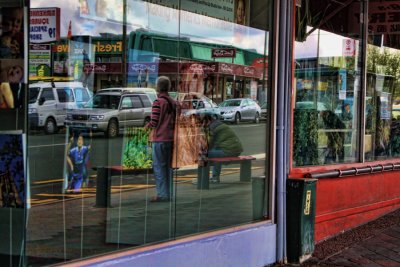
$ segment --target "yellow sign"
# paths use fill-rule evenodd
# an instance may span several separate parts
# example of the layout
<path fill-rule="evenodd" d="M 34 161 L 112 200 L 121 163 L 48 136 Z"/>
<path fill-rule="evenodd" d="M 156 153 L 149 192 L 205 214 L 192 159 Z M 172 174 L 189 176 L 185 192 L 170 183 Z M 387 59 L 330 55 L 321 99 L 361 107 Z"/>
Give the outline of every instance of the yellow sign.
<path fill-rule="evenodd" d="M 311 190 L 307 190 L 306 194 L 306 198 L 304 211 L 304 215 L 308 215 L 310 214 L 311 202 Z"/>

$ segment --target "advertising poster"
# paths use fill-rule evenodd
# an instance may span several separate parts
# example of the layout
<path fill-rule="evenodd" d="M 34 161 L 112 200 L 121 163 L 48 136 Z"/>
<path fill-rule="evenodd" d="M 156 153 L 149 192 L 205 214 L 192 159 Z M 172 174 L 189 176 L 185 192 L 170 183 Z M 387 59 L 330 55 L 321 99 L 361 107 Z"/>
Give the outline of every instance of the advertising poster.
<path fill-rule="evenodd" d="M 19 7 L 10 7 L 4 8 L 0 8 L 0 19 L 1 23 L 0 34 L 0 75 L 1 79 L 0 84 L 0 109 L 8 109 L 21 108 L 24 100 L 24 93 L 23 76 L 24 72 L 23 67 L 24 48 L 23 50 L 24 40 L 23 24 L 24 18 L 23 13 L 23 9 Z"/>
<path fill-rule="evenodd" d="M 58 41 L 60 38 L 60 8 L 31 8 L 30 11 L 30 26 L 29 33 L 30 39 L 29 37 L 31 43 L 44 43 Z"/>
<path fill-rule="evenodd" d="M 390 120 L 391 116 L 389 101 L 390 101 L 388 93 L 381 93 L 380 100 L 380 118 L 383 120 Z"/>
<path fill-rule="evenodd" d="M 88 18 L 96 20 L 107 21 L 107 20 L 114 21 L 122 23 L 123 17 L 123 0 L 79 0 L 80 6 L 79 11 L 80 9 L 80 17 Z"/>
<path fill-rule="evenodd" d="M 376 78 L 376 82 L 375 89 L 377 92 L 381 92 L 383 91 L 384 81 L 384 76 L 382 75 L 377 75 Z"/>
<path fill-rule="evenodd" d="M 95 54 L 94 44 L 92 42 L 91 36 L 83 36 L 72 36 L 69 42 L 69 55 L 68 59 L 69 69 L 68 73 L 73 76 L 75 81 L 79 81 L 81 82 L 90 89 L 92 89 L 94 84 L 94 75 L 90 68 L 85 68 L 85 65 L 91 64 L 94 60 Z"/>
<path fill-rule="evenodd" d="M 258 84 L 257 81 L 251 81 L 250 88 L 251 99 L 253 100 L 257 100 L 257 88 Z"/>
<path fill-rule="evenodd" d="M 44 44 L 46 45 L 40 44 L 31 44 L 29 47 L 29 76 L 33 77 L 36 76 L 42 77 L 47 76 L 51 76 L 51 74 L 46 72 L 50 72 L 51 64 L 51 49 L 50 45 Z M 46 68 L 49 71 L 45 71 Z"/>
<path fill-rule="evenodd" d="M 21 59 L 0 59 L 0 75 L 2 78 L 0 85 L 0 109 L 9 109 L 22 108 L 25 97 L 24 98 L 25 86 L 22 79 L 24 79 L 23 60 Z"/>
<path fill-rule="evenodd" d="M 64 166 L 65 171 L 64 178 L 64 191 L 71 193 L 77 193 L 81 191 L 82 187 L 89 187 L 89 177 L 88 173 L 92 139 L 92 133 L 90 132 L 89 136 L 85 135 L 85 137 L 81 132 L 73 131 L 70 136 L 66 135 L 67 139 L 68 138 L 66 150 L 65 156 L 66 155 Z"/>
<path fill-rule="evenodd" d="M 341 69 L 339 70 L 338 81 L 339 99 L 342 100 L 346 99 L 347 83 L 347 73 L 346 69 Z"/>
<path fill-rule="evenodd" d="M 1 39 L 0 44 L 0 58 L 5 59 L 16 59 L 23 58 L 24 33 L 23 30 L 23 9 L 19 7 L 13 8 L 0 8 L 1 23 L 0 36 Z"/>
<path fill-rule="evenodd" d="M 206 137 L 201 127 L 197 122 L 196 118 L 192 116 L 188 117 L 184 116 L 180 116 L 175 125 L 174 145 L 173 154 L 173 160 L 172 164 L 173 168 L 179 168 L 196 164 L 198 164 L 199 158 L 200 155 L 204 155 L 204 151 L 207 151 L 208 147 Z"/>
<path fill-rule="evenodd" d="M 123 164 L 123 168 L 134 169 L 148 169 L 152 168 L 152 162 L 151 145 L 149 141 L 149 136 L 152 129 L 147 129 L 140 127 L 132 127 L 125 130 L 123 145 L 123 154 L 122 158 Z"/>
<path fill-rule="evenodd" d="M 24 136 L 21 134 L 14 134 L 0 133 L 0 187 L 1 191 L 0 196 L 0 208 L 8 207 L 9 208 L 24 208 L 26 199 L 25 188 L 24 156 L 23 144 Z"/>

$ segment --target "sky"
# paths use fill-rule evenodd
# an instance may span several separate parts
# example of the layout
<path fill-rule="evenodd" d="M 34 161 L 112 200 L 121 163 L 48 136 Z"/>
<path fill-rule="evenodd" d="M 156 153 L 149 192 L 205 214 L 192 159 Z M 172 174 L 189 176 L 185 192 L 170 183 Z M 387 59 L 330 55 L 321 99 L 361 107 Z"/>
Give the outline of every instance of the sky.
<path fill-rule="evenodd" d="M 264 53 L 264 42 L 268 35 L 265 31 L 243 26 L 217 19 L 208 17 L 201 15 L 162 6 L 142 1 L 131 0 L 127 0 L 128 9 L 127 14 L 127 21 L 131 25 L 127 27 L 127 32 L 140 28 L 142 28 L 152 31 L 175 35 L 185 36 L 198 41 L 220 43 L 246 49 L 253 49 L 260 53 Z M 105 33 L 122 34 L 122 23 L 106 21 L 102 15 L 96 16 L 81 16 L 79 0 L 31 0 L 31 8 L 59 7 L 61 10 L 61 38 L 67 35 L 69 23 L 71 21 L 73 35 L 88 35 L 97 36 L 101 33 Z M 107 0 L 107 18 L 122 22 L 122 0 Z"/>

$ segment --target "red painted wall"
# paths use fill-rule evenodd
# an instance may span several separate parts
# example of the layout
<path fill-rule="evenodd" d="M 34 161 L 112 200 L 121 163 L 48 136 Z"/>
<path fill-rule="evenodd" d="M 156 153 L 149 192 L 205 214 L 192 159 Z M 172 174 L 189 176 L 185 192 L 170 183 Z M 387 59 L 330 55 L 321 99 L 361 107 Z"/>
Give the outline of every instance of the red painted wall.
<path fill-rule="evenodd" d="M 387 172 L 341 178 L 321 179 L 317 181 L 316 207 L 315 230 L 315 241 L 318 242 L 338 234 L 343 231 L 348 230 L 363 224 L 400 207 L 400 171 L 392 171 Z"/>

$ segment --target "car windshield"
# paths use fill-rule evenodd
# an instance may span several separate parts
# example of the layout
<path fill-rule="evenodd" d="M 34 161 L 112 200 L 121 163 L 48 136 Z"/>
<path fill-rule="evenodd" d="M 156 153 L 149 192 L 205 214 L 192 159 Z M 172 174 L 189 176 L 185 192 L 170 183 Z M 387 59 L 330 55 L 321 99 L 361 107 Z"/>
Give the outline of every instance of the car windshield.
<path fill-rule="evenodd" d="M 116 95 L 98 94 L 97 94 L 83 107 L 88 108 L 94 108 L 113 109 L 118 109 L 120 100 L 120 96 Z"/>
<path fill-rule="evenodd" d="M 241 102 L 241 100 L 227 100 L 223 102 L 220 105 L 220 107 L 236 107 L 240 106 Z"/>
<path fill-rule="evenodd" d="M 30 104 L 35 103 L 39 94 L 40 90 L 40 88 L 38 87 L 30 87 L 29 90 L 29 102 Z"/>

